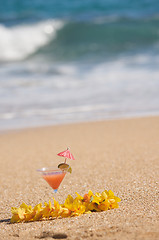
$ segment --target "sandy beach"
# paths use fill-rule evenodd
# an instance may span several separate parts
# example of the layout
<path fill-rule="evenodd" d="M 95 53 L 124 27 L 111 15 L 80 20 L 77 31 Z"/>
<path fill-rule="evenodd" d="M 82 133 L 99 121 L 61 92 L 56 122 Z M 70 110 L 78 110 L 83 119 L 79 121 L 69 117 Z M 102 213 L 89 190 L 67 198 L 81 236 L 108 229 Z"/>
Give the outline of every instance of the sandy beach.
<path fill-rule="evenodd" d="M 159 239 L 158 206 L 159 134 L 159 117 L 147 117 L 143 118 L 139 118 L 120 120 L 112 120 L 97 122 L 53 126 L 10 131 L 0 134 L 0 201 L 0 239 L 72 239 L 119 239 L 123 240 L 132 239 Z M 90 189 L 94 192 L 100 192 L 111 189 L 115 195 L 121 198 L 118 209 L 114 209 L 104 212 L 87 214 L 77 217 L 57 219 L 49 221 L 43 221 L 24 223 L 10 224 L 11 212 L 11 207 L 19 207 L 22 202 L 34 206 L 39 203 L 47 202 L 54 197 L 62 204 L 69 193 L 74 197 L 76 191 L 83 196 Z M 68 160 L 73 170 L 72 174 L 68 173 L 60 186 L 57 194 L 55 195 L 50 187 L 41 177 L 36 170 L 45 166 L 55 166 L 63 160 L 56 154 L 64 150 L 69 146 L 76 160 Z"/>

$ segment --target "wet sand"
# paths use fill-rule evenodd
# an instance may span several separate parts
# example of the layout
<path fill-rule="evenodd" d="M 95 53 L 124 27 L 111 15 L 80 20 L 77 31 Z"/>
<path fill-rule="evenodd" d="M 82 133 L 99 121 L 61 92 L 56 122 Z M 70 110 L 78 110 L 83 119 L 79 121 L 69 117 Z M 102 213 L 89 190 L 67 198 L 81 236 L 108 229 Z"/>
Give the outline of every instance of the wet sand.
<path fill-rule="evenodd" d="M 158 200 L 159 160 L 159 117 L 142 118 L 75 124 L 10 131 L 0 136 L 0 239 L 77 239 L 119 239 L 123 240 L 132 239 L 159 239 L 159 228 L 158 215 L 159 211 Z M 111 189 L 117 196 L 121 198 L 118 209 L 113 209 L 105 212 L 88 214 L 77 217 L 58 219 L 50 221 L 43 221 L 26 223 L 10 224 L 11 212 L 11 207 L 19 207 L 22 202 L 34 206 L 40 202 L 48 202 L 53 196 L 62 204 L 69 193 L 75 197 L 75 191 L 83 195 L 90 189 L 94 192 L 101 192 L 106 189 Z M 55 166 L 63 160 L 56 154 L 65 150 L 69 146 L 76 160 L 67 160 L 71 165 L 73 170 L 72 174 L 67 174 L 60 186 L 57 194 L 55 195 L 49 186 L 35 170 L 45 166 Z"/>

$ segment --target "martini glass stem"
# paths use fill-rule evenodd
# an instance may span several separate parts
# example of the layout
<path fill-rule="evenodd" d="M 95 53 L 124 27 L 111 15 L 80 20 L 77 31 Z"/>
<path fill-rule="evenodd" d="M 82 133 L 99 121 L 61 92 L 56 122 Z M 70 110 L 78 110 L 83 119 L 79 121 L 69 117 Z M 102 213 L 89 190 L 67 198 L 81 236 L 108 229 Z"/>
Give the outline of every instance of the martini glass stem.
<path fill-rule="evenodd" d="M 67 159 L 68 158 L 65 158 L 65 164 Z"/>

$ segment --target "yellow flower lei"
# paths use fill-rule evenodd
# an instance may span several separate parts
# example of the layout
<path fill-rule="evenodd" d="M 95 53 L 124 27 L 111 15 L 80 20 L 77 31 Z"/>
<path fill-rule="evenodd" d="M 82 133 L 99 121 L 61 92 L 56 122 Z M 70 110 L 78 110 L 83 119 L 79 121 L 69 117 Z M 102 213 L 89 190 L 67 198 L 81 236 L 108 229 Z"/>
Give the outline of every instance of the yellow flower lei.
<path fill-rule="evenodd" d="M 12 207 L 11 210 L 12 214 L 11 223 L 21 222 L 25 222 L 43 220 L 51 219 L 61 217 L 67 217 L 78 216 L 82 214 L 93 212 L 97 212 L 104 211 L 115 208 L 119 208 L 118 204 L 121 200 L 120 198 L 116 197 L 112 191 L 110 190 L 108 191 L 106 190 L 101 193 L 96 192 L 95 196 L 91 190 L 89 190 L 87 194 L 86 193 L 83 197 L 76 193 L 77 196 L 78 197 L 74 198 L 70 195 L 69 194 L 64 203 L 65 204 L 59 204 L 53 197 L 54 203 L 53 207 L 50 200 L 49 199 L 49 203 L 44 202 L 45 206 L 43 208 L 42 203 L 40 203 L 33 208 L 29 206 L 24 203 L 21 204 L 19 208 Z"/>

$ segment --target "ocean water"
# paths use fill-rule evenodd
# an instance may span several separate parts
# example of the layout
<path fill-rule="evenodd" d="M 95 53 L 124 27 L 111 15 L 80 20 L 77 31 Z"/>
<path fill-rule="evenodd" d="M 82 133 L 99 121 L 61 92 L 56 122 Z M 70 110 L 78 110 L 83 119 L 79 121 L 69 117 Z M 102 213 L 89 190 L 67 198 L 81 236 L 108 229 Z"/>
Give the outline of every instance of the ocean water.
<path fill-rule="evenodd" d="M 108 119 L 126 117 L 158 115 L 159 111 L 159 0 L 153 0 L 82 0 L 44 0 L 0 0 L 0 130 L 6 129 L 45 125 Z"/>

